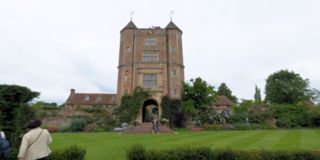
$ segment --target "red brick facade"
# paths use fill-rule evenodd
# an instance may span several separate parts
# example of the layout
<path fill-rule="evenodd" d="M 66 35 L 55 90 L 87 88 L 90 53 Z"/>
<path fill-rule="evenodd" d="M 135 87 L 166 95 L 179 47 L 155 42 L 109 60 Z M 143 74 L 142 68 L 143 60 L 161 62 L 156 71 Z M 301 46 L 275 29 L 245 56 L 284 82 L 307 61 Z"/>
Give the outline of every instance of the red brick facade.
<path fill-rule="evenodd" d="M 130 94 L 137 87 L 147 88 L 151 89 L 153 99 L 158 103 L 160 113 L 161 115 L 161 98 L 166 95 L 172 98 L 180 99 L 184 80 L 184 66 L 183 62 L 182 39 L 181 40 L 182 32 L 173 22 L 169 23 L 166 28 L 155 27 L 149 28 L 137 28 L 133 22 L 129 22 L 129 24 L 121 31 L 120 44 L 118 75 L 117 98 L 117 103 L 119 104 L 122 96 L 127 93 Z M 146 86 L 148 74 L 156 78 L 150 83 L 155 85 L 151 87 Z"/>

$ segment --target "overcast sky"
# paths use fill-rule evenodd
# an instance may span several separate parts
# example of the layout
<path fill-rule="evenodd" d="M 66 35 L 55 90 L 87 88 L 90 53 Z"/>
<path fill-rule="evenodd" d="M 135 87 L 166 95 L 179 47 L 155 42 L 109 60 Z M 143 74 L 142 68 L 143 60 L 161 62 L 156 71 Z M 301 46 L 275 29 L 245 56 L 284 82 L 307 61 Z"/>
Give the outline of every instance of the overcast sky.
<path fill-rule="evenodd" d="M 133 21 L 138 27 L 145 28 L 153 26 L 165 27 L 170 21 L 169 12 L 174 9 L 173 21 L 183 30 L 183 45 L 186 80 L 199 76 L 216 87 L 224 81 L 238 98 L 252 99 L 255 85 L 264 90 L 265 80 L 268 75 L 281 69 L 288 69 L 297 72 L 304 78 L 310 79 L 311 86 L 320 90 L 320 0 L 195 0 L 191 1 L 156 0 L 116 0 L 112 1 L 96 0 L 0 0 L 0 83 L 23 85 L 41 93 L 39 100 L 62 103 L 67 99 L 71 88 L 75 88 L 77 92 L 91 92 L 116 93 L 117 79 L 117 71 L 120 37 L 120 30 L 130 21 L 130 12 L 134 10 Z"/>

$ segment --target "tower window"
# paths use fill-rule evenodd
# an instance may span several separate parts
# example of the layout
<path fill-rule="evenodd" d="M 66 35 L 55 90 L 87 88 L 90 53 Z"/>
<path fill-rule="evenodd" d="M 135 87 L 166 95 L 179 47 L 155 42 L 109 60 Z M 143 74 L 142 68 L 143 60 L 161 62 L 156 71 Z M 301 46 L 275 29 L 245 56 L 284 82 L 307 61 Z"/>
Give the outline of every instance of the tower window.
<path fill-rule="evenodd" d="M 148 62 L 153 62 L 158 60 L 158 55 L 156 51 L 145 51 L 144 50 L 143 61 Z"/>
<path fill-rule="evenodd" d="M 169 53 L 176 53 L 176 48 L 174 47 L 169 47 Z"/>
<path fill-rule="evenodd" d="M 146 47 L 156 46 L 156 39 L 153 37 L 146 37 L 144 42 Z"/>
<path fill-rule="evenodd" d="M 133 50 L 129 47 L 126 47 L 125 52 L 125 53 L 129 53 Z"/>
<path fill-rule="evenodd" d="M 173 69 L 172 72 L 172 76 L 176 76 L 177 74 L 175 69 Z"/>
<path fill-rule="evenodd" d="M 153 88 L 157 87 L 157 74 L 144 74 L 143 77 L 143 84 L 144 88 Z"/>
<path fill-rule="evenodd" d="M 124 81 L 127 82 L 128 80 L 128 76 L 124 76 Z"/>

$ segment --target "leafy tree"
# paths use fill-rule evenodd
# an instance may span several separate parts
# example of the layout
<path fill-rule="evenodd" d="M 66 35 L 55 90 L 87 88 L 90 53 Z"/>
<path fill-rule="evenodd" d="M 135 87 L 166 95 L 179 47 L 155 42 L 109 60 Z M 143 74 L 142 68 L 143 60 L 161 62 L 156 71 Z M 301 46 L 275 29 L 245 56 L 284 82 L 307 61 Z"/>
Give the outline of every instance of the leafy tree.
<path fill-rule="evenodd" d="M 136 87 L 138 88 L 135 88 L 133 94 L 131 95 L 125 95 L 121 97 L 121 104 L 119 108 L 120 120 L 126 122 L 133 122 L 139 113 L 140 110 L 142 105 L 143 101 L 144 100 L 151 97 L 151 96 L 148 90 L 146 90 L 140 87 Z"/>
<path fill-rule="evenodd" d="M 15 85 L 8 85 L 2 84 L 4 85 L 0 85 L 0 125 L 2 129 L 7 135 L 14 148 L 18 148 L 20 141 L 18 137 L 26 131 L 25 125 L 34 117 L 34 113 L 28 103 L 35 98 L 39 96 L 38 92 L 31 91 L 29 88 L 21 86 Z"/>
<path fill-rule="evenodd" d="M 260 89 L 256 86 L 255 87 L 255 92 L 254 96 L 255 102 L 256 103 L 260 104 L 262 101 L 261 97 L 261 93 Z"/>
<path fill-rule="evenodd" d="M 185 83 L 184 86 L 184 90 L 182 98 L 182 112 L 186 115 L 188 120 L 196 120 L 196 123 L 202 125 L 200 124 L 205 123 L 207 122 L 205 122 L 200 121 L 206 119 L 204 118 L 200 118 L 204 116 L 202 115 L 207 115 L 206 113 L 210 112 L 209 110 L 209 106 L 210 106 L 214 103 L 216 96 L 216 92 L 214 91 L 214 87 L 210 85 L 205 81 L 198 77 L 195 80 L 191 79 L 189 83 Z"/>
<path fill-rule="evenodd" d="M 309 90 L 308 91 L 308 95 L 310 96 L 310 100 L 314 103 L 319 105 L 320 103 L 320 91 L 314 88 Z"/>
<path fill-rule="evenodd" d="M 164 96 L 162 99 L 162 104 L 161 102 L 162 110 L 162 117 L 165 118 L 169 119 L 170 126 L 173 127 L 179 127 L 177 128 L 185 127 L 186 117 L 185 113 L 182 110 L 182 104 L 181 100 L 177 99 L 171 99 L 167 96 Z"/>
<path fill-rule="evenodd" d="M 310 95 L 308 93 L 309 82 L 307 79 L 303 79 L 299 74 L 293 72 L 293 71 L 289 72 L 288 70 L 281 70 L 279 71 L 274 73 L 270 75 L 269 76 L 266 81 L 265 91 L 266 95 L 266 101 L 270 103 L 285 104 L 295 104 L 300 101 L 308 100 L 310 99 Z"/>
<path fill-rule="evenodd" d="M 195 109 L 198 110 L 205 109 L 209 106 L 214 102 L 216 96 L 216 92 L 214 91 L 214 87 L 208 84 L 206 84 L 208 83 L 199 77 L 194 80 L 192 79 L 191 78 L 190 83 L 184 83 L 184 92 L 182 98 L 183 103 L 188 105 L 184 105 L 183 107 L 188 107 L 183 110 L 191 111 L 191 112 Z M 193 107 L 194 109 L 192 109 L 192 105 Z"/>
<path fill-rule="evenodd" d="M 219 95 L 223 95 L 229 98 L 232 102 L 237 103 L 238 100 L 236 96 L 232 95 L 232 91 L 230 90 L 226 84 L 227 83 L 221 83 L 221 84 L 218 88 L 217 94 Z"/>

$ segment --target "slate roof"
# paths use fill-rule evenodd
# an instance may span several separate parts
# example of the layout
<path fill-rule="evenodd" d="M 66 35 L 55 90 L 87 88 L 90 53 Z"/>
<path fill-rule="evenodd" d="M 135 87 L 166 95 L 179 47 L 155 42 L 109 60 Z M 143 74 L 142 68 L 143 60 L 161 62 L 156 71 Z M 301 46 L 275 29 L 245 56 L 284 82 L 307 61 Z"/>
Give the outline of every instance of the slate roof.
<path fill-rule="evenodd" d="M 116 94 L 111 94 L 93 93 L 71 93 L 66 102 L 65 103 L 65 104 L 70 105 L 115 105 L 116 103 Z"/>

